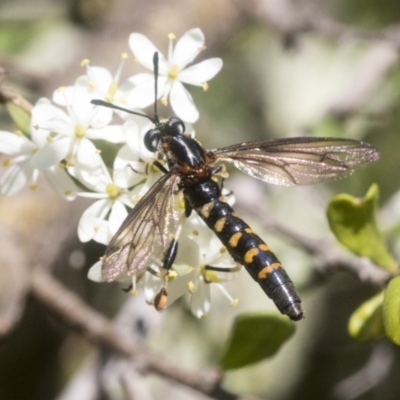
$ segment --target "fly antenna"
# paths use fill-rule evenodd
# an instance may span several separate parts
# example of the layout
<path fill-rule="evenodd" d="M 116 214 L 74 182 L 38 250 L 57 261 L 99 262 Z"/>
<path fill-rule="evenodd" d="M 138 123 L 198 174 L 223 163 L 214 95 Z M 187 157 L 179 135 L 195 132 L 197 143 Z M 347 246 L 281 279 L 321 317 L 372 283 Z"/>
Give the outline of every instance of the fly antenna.
<path fill-rule="evenodd" d="M 126 112 L 132 114 L 144 117 L 148 119 L 153 123 L 157 123 L 158 122 L 158 118 L 156 115 L 156 118 L 152 118 L 145 114 L 137 112 L 124 108 L 115 105 L 102 100 L 96 99 L 91 101 L 92 104 L 101 106 Z"/>
<path fill-rule="evenodd" d="M 155 93 L 154 112 L 154 119 L 156 124 L 159 124 L 159 120 L 157 108 L 158 89 L 158 85 L 159 65 L 159 59 L 158 52 L 155 52 L 153 56 L 154 73 L 155 85 Z"/>

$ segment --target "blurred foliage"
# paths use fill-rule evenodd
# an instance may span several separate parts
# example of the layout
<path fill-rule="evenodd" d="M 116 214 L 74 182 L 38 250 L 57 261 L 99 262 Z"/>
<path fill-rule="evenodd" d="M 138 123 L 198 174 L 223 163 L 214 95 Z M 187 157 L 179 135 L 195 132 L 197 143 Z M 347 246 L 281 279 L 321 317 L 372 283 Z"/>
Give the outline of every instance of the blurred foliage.
<path fill-rule="evenodd" d="M 372 185 L 363 199 L 359 199 L 346 194 L 340 194 L 334 197 L 330 202 L 327 211 L 328 219 L 331 229 L 339 241 L 354 253 L 359 256 L 368 258 L 374 263 L 384 268 L 393 273 L 397 270 L 397 264 L 390 253 L 388 252 L 387 245 L 377 225 L 376 218 L 378 195 L 378 185 Z"/>
<path fill-rule="evenodd" d="M 379 338 L 383 336 L 384 332 L 382 308 L 384 292 L 380 292 L 380 293 L 363 303 L 352 315 L 349 320 L 348 329 L 350 336 L 361 341 Z"/>
<path fill-rule="evenodd" d="M 381 28 L 387 26 L 385 25 L 396 23 L 400 18 L 400 8 L 398 2 L 391 0 L 382 0 L 378 2 L 375 0 L 354 0 L 350 1 L 341 0 L 337 1 L 332 1 L 328 3 L 331 10 L 335 10 L 335 13 L 340 21 L 357 25 L 361 27 L 370 28 Z"/>
<path fill-rule="evenodd" d="M 293 322 L 284 317 L 273 314 L 265 314 L 259 313 L 257 314 L 242 314 L 236 317 L 221 360 L 221 367 L 225 370 L 240 368 L 263 360 L 275 354 L 283 344 L 287 340 L 295 333 L 295 326 Z"/>
<path fill-rule="evenodd" d="M 43 31 L 44 27 L 42 23 L 38 24 L 33 21 L 29 23 L 30 22 L 22 21 L 17 23 L 13 21 L 7 22 L 2 22 L 0 26 L 0 54 L 4 54 L 15 55 L 19 53 L 25 49 L 31 42 L 35 41 L 38 34 Z"/>
<path fill-rule="evenodd" d="M 400 347 L 400 277 L 396 277 L 390 281 L 386 289 L 383 304 L 383 318 L 385 330 L 386 335 L 396 344 Z"/>
<path fill-rule="evenodd" d="M 18 106 L 10 102 L 8 102 L 4 105 L 15 124 L 25 135 L 30 136 L 30 114 L 28 114 L 25 110 Z"/>
<path fill-rule="evenodd" d="M 83 54 L 95 60 L 94 65 L 117 66 L 119 52 L 127 50 L 127 39 L 130 32 L 139 31 L 163 38 L 166 50 L 165 35 L 171 31 L 184 31 L 194 26 L 207 27 L 206 42 L 213 43 L 207 51 L 224 59 L 224 69 L 210 84 L 208 92 L 192 90 L 194 100 L 200 110 L 201 118 L 195 127 L 198 139 L 207 147 L 213 148 L 243 141 L 292 135 L 350 137 L 368 141 L 380 151 L 379 163 L 345 180 L 311 192 L 309 204 L 294 191 L 288 191 L 262 186 L 264 191 L 273 192 L 268 201 L 260 196 L 259 202 L 267 203 L 266 212 L 272 213 L 288 200 L 293 206 L 277 214 L 277 218 L 289 224 L 303 217 L 297 225 L 299 231 L 327 232 L 325 221 L 321 222 L 325 203 L 333 191 L 362 195 L 373 182 L 378 182 L 382 206 L 399 191 L 398 172 L 400 168 L 400 68 L 395 65 L 357 113 L 340 118 L 332 115 L 329 108 L 339 94 L 351 89 L 358 63 L 373 44 L 328 40 L 315 34 L 304 35 L 292 49 L 284 48 L 282 37 L 262 22 L 243 15 L 239 22 L 229 18 L 236 13 L 234 2 L 229 2 L 226 13 L 218 14 L 214 1 L 208 10 L 215 10 L 220 19 L 205 11 L 190 14 L 186 8 L 200 3 L 157 2 L 154 6 L 145 1 L 123 2 L 71 0 L 66 8 L 63 2 L 15 2 L 14 8 L 25 11 L 20 18 L 7 17 L 0 3 L 0 61 L 8 61 L 9 84 L 25 86 L 33 92 L 32 97 L 50 96 L 57 86 L 72 82 L 83 71 L 77 67 Z M 235 371 L 234 388 L 239 391 L 245 388 L 268 398 L 330 400 L 337 384 L 364 366 L 372 345 L 348 340 L 346 336 L 346 323 L 351 336 L 363 341 L 381 336 L 383 330 L 395 344 L 400 344 L 399 278 L 392 279 L 383 295 L 348 280 L 333 279 L 320 290 L 306 292 L 307 319 L 301 322 L 295 336 L 293 323 L 276 316 L 257 314 L 237 317 L 229 342 L 225 343 L 234 314 L 267 308 L 270 303 L 247 276 L 230 287 L 242 297 L 237 310 L 233 310 L 215 295 L 212 313 L 205 321 L 192 320 L 185 300 L 164 312 L 165 321 L 152 331 L 145 324 L 146 318 L 142 316 L 130 321 L 130 329 L 141 331 L 154 348 L 185 365 L 195 368 L 218 363 L 217 355 L 225 350 L 221 366 L 226 369 L 237 368 L 259 361 L 257 365 Z M 0 375 L 9 399 L 53 399 L 59 391 L 58 381 L 73 377 L 83 356 L 93 350 L 74 338 L 69 329 L 44 316 L 44 310 L 34 302 L 28 304 L 25 319 L 1 350 Z M 366 256 L 393 273 L 398 267 L 377 225 L 377 189 L 373 186 L 362 201 L 346 194 L 333 198 L 328 211 L 331 227 L 341 242 L 360 256 Z M 400 2 L 385 0 L 378 2 L 372 0 L 332 1 L 322 4 L 329 14 L 343 22 L 367 28 L 380 28 L 400 20 Z M 46 36 L 47 40 L 61 23 L 71 26 L 67 35 L 78 35 L 73 47 L 54 44 L 74 56 L 68 65 L 59 64 L 47 77 L 23 75 L 25 57 L 40 60 L 44 54 L 28 52 Z M 68 269 L 58 275 L 96 308 L 111 315 L 126 298 L 118 285 L 97 285 L 86 281 L 86 271 Z M 400 394 L 397 370 L 393 367 L 394 372 L 383 378 L 379 390 L 362 393 L 359 400 L 371 400 L 375 398 L 396 399 Z M 309 263 L 309 258 L 280 245 L 287 264 L 297 267 Z M 16 115 L 15 110 L 10 112 L 20 129 L 27 131 L 26 115 Z M 39 4 L 44 8 L 56 4 L 59 8 L 55 14 L 34 13 Z M 105 147 L 103 153 L 110 167 L 115 153 Z M 399 242 L 400 230 L 392 232 L 392 246 Z M 226 33 L 222 40 L 213 27 L 224 27 Z M 18 391 L 10 384 L 16 375 L 19 379 Z M 98 358 L 105 363 L 109 355 L 101 351 Z M 158 398 L 167 398 L 161 389 Z M 76 27 L 98 28 L 90 31 Z M 400 358 L 395 349 L 398 366 Z"/>

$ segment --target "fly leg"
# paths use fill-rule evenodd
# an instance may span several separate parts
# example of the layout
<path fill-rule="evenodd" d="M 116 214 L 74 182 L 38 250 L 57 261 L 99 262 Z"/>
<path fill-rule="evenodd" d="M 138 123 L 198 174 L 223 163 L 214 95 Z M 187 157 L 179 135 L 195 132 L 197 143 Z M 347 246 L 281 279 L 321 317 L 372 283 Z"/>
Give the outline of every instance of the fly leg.
<path fill-rule="evenodd" d="M 205 268 L 207 271 L 211 271 L 227 273 L 236 272 L 240 270 L 242 266 L 240 264 L 236 264 L 236 266 L 234 267 L 226 268 L 222 267 L 218 267 L 209 265 L 206 265 Z"/>
<path fill-rule="evenodd" d="M 156 160 L 152 160 L 154 161 L 147 162 L 144 171 L 140 171 L 135 168 L 130 164 L 128 164 L 125 166 L 129 168 L 135 173 L 144 175 L 148 175 L 149 171 L 149 166 L 151 165 L 155 165 L 161 172 L 165 173 L 169 172 L 160 161 Z M 141 161 L 143 160 L 138 160 Z"/>
<path fill-rule="evenodd" d="M 157 310 L 162 310 L 167 305 L 168 299 L 168 294 L 167 289 L 168 281 L 170 274 L 170 270 L 175 260 L 177 254 L 178 248 L 178 241 L 183 225 L 186 216 L 185 214 L 181 216 L 179 224 L 175 235 L 171 234 L 172 238 L 170 243 L 167 249 L 164 254 L 162 261 L 162 266 L 158 276 L 164 280 L 164 283 L 158 294 L 155 297 L 154 301 L 154 305 Z"/>

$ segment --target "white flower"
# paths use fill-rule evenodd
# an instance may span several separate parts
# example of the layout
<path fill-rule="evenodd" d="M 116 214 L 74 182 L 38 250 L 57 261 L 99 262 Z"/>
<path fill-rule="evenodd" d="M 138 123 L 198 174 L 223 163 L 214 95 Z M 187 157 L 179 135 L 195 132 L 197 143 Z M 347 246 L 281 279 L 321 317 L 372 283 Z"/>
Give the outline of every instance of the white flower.
<path fill-rule="evenodd" d="M 89 207 L 83 214 L 79 222 L 78 229 L 78 233 L 79 239 L 83 242 L 93 240 L 107 245 L 113 236 L 121 225 L 128 214 L 127 207 L 131 209 L 139 197 L 139 187 L 137 184 L 146 177 L 140 173 L 134 172 L 128 167 L 118 168 L 121 163 L 120 153 L 124 154 L 126 147 L 121 148 L 115 160 L 114 166 L 114 179 L 112 179 L 101 157 L 94 146 L 90 141 L 81 143 L 82 151 L 79 152 L 77 160 L 80 166 L 76 171 L 75 177 L 88 188 L 92 192 L 82 192 L 78 194 L 83 197 L 99 199 Z M 137 185 L 134 190 L 129 190 L 133 185 Z M 85 157 L 79 159 L 83 153 Z M 119 177 L 116 181 L 115 176 Z"/>
<path fill-rule="evenodd" d="M 158 96 L 165 105 L 169 96 L 172 108 L 178 117 L 187 122 L 194 122 L 198 119 L 199 114 L 191 96 L 182 83 L 200 86 L 207 90 L 208 86 L 207 82 L 219 72 L 223 64 L 221 58 L 212 58 L 186 68 L 204 48 L 204 33 L 198 28 L 194 28 L 185 33 L 177 42 L 173 49 L 174 34 L 169 35 L 170 42 L 168 56 L 168 61 L 146 36 L 136 33 L 130 34 L 129 45 L 138 62 L 153 71 L 153 56 L 156 50 L 159 54 Z M 131 78 L 131 82 L 136 86 L 127 98 L 129 103 L 139 108 L 143 108 L 155 102 L 154 93 L 154 74 L 142 73 Z"/>
<path fill-rule="evenodd" d="M 84 59 L 81 63 L 82 66 L 86 67 L 86 73 L 89 78 L 89 86 L 93 89 L 94 97 L 101 99 L 110 103 L 114 103 L 121 106 L 126 103 L 123 93 L 120 88 L 119 82 L 125 61 L 129 57 L 125 52 L 121 56 L 121 62 L 114 77 L 105 67 L 91 66 L 89 59 Z M 125 85 L 129 86 L 125 89 L 132 88 L 132 86 L 128 81 Z"/>
<path fill-rule="evenodd" d="M 55 106 L 47 99 L 40 99 L 32 111 L 32 138 L 44 138 L 49 143 L 40 150 L 46 155 L 37 160 L 35 167 L 41 169 L 45 169 L 57 163 L 62 160 L 66 160 L 69 167 L 75 164 L 80 144 L 91 139 L 102 139 L 114 143 L 119 143 L 124 141 L 124 137 L 120 126 L 106 126 L 110 121 L 110 114 L 107 120 L 102 119 L 105 114 L 98 111 L 99 107 L 94 106 L 90 102 L 93 97 L 88 82 L 88 77 L 84 76 L 77 79 L 74 87 L 65 90 L 61 89 L 55 92 L 54 97 L 55 101 L 66 106 L 67 113 Z"/>
<path fill-rule="evenodd" d="M 20 132 L 13 133 L 4 131 L 0 131 L 0 152 L 10 157 L 3 160 L 3 167 L 8 168 L 0 179 L 0 195 L 10 195 L 14 194 L 23 188 L 30 179 L 31 182 L 29 186 L 34 191 L 37 187 L 37 182 L 39 171 L 34 165 L 42 163 L 42 159 L 46 157 L 46 152 L 41 152 L 41 147 L 47 143 L 39 137 L 34 137 L 30 140 Z M 71 178 L 68 175 L 62 165 L 58 164 L 42 171 L 46 179 L 56 192 L 69 201 L 75 198 L 77 189 Z"/>
<path fill-rule="evenodd" d="M 123 67 L 128 56 L 125 52 L 121 56 L 121 62 L 114 76 L 104 67 L 95 66 L 91 66 L 89 59 L 84 59 L 81 63 L 82 66 L 86 67 L 86 74 L 89 79 L 89 85 L 91 89 L 91 94 L 94 99 L 99 99 L 116 105 L 121 107 L 125 107 L 129 106 L 127 100 L 130 95 L 130 93 L 135 86 L 134 80 L 128 80 L 121 84 L 119 83 Z M 133 115 L 110 108 L 104 107 L 98 107 L 98 113 L 104 113 L 103 119 L 111 118 L 113 111 L 124 119 L 131 119 L 136 117 L 136 121 L 140 124 L 138 117 Z M 143 113 L 143 111 L 139 109 L 133 109 L 132 111 Z"/>

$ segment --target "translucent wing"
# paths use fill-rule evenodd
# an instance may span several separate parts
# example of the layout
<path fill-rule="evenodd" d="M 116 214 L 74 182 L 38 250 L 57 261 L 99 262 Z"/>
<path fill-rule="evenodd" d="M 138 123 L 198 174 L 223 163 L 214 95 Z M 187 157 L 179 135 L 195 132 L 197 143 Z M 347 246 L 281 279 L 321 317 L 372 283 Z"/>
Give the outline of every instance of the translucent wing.
<path fill-rule="evenodd" d="M 334 180 L 343 178 L 353 173 L 356 169 L 364 167 L 373 162 L 378 160 L 379 154 L 376 149 L 367 143 L 350 139 L 297 137 L 264 141 L 242 143 L 210 151 L 209 156 L 216 161 L 231 162 L 239 169 L 254 177 L 269 183 L 286 186 L 305 185 Z"/>
<path fill-rule="evenodd" d="M 141 199 L 127 217 L 107 247 L 102 263 L 102 275 L 104 280 L 110 281 L 144 271 L 150 263 L 159 257 L 168 246 L 171 240 L 171 234 L 175 234 L 180 214 L 176 205 L 177 199 L 176 190 L 180 178 L 170 171 L 161 177 Z"/>

